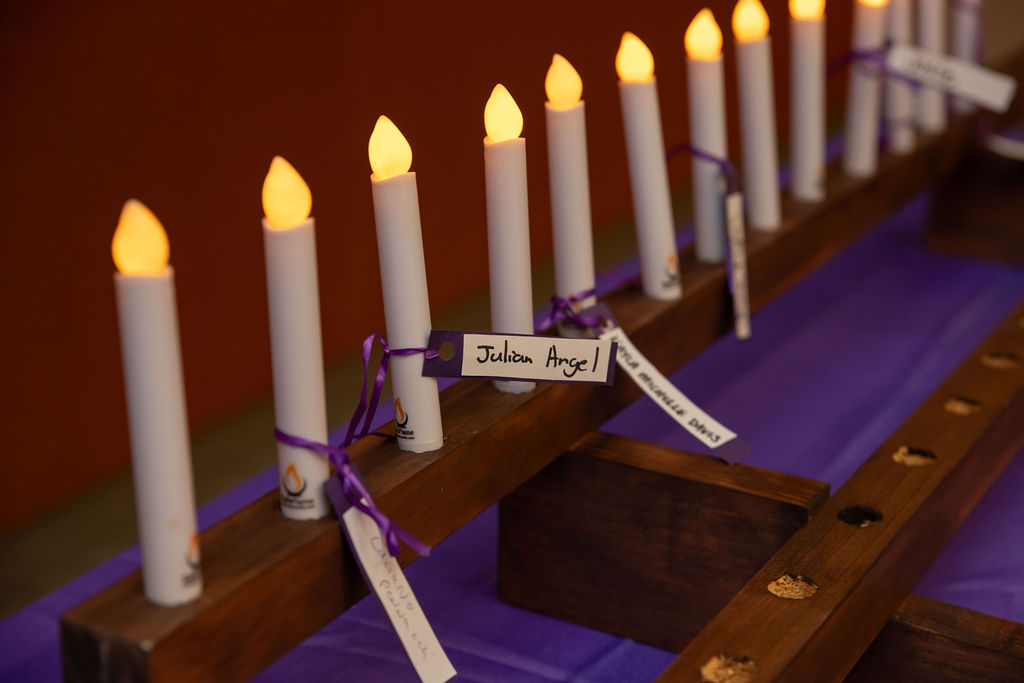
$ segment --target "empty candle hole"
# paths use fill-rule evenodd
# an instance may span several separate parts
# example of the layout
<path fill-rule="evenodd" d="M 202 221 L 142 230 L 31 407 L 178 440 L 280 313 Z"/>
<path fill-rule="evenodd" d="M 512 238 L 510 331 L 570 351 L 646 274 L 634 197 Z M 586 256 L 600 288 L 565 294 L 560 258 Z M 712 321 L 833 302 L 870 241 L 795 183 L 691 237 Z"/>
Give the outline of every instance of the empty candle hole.
<path fill-rule="evenodd" d="M 936 455 L 931 451 L 926 449 L 902 446 L 893 454 L 892 459 L 897 463 L 912 467 L 932 464 L 936 460 Z"/>
<path fill-rule="evenodd" d="M 807 577 L 798 574 L 786 573 L 781 576 L 767 585 L 767 591 L 778 597 L 788 599 L 805 599 L 814 595 L 817 590 L 817 584 L 812 580 Z"/>
<path fill-rule="evenodd" d="M 701 678 L 705 683 L 748 683 L 753 680 L 753 673 L 756 665 L 749 657 L 720 654 L 712 657 L 700 668 Z"/>
<path fill-rule="evenodd" d="M 982 404 L 978 401 L 965 397 L 959 396 L 955 396 L 948 399 L 944 406 L 946 411 L 954 414 L 963 416 L 972 414 L 981 410 Z"/>
<path fill-rule="evenodd" d="M 1006 369 L 1015 367 L 1019 365 L 1021 361 L 1020 357 L 1015 354 L 1007 352 L 997 352 L 986 353 L 982 358 L 982 363 L 988 367 L 998 369 Z"/>
<path fill-rule="evenodd" d="M 837 514 L 837 518 L 842 522 L 848 525 L 863 528 L 870 526 L 882 520 L 883 516 L 880 512 L 870 507 L 863 505 L 856 505 L 840 510 Z"/>
<path fill-rule="evenodd" d="M 439 357 L 442 361 L 449 361 L 455 356 L 455 348 L 453 343 L 449 341 L 444 341 L 441 345 L 438 351 Z"/>

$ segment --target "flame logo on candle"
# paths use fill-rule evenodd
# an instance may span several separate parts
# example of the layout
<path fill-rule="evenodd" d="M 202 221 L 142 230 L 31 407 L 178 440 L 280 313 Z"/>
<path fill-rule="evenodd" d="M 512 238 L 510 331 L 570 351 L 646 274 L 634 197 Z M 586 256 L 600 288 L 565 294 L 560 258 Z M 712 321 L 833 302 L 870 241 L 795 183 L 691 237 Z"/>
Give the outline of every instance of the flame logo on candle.
<path fill-rule="evenodd" d="M 193 533 L 188 544 L 185 560 L 188 567 L 193 570 L 198 570 L 200 565 L 199 538 L 197 533 Z"/>
<path fill-rule="evenodd" d="M 295 464 L 293 463 L 288 466 L 282 480 L 281 485 L 286 494 L 293 497 L 297 497 L 303 494 L 307 485 L 298 474 Z"/>
<path fill-rule="evenodd" d="M 408 424 L 408 414 L 403 409 L 400 398 L 396 398 L 394 404 L 394 408 L 396 427 L 403 428 Z"/>
<path fill-rule="evenodd" d="M 662 284 L 665 288 L 673 286 L 679 282 L 678 261 L 675 253 L 673 253 L 668 256 L 664 272 L 665 280 Z"/>

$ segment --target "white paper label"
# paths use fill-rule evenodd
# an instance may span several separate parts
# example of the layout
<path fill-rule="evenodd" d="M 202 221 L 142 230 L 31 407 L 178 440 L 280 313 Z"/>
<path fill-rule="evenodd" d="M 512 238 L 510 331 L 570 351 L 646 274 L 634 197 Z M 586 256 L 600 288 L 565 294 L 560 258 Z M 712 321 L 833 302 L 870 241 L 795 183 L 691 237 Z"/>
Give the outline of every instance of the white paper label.
<path fill-rule="evenodd" d="M 729 243 L 729 265 L 731 276 L 731 291 L 733 304 L 736 336 L 740 340 L 749 339 L 751 332 L 745 236 L 745 228 L 743 212 L 743 193 L 733 192 L 726 196 L 725 202 L 727 231 Z"/>
<path fill-rule="evenodd" d="M 717 449 L 736 439 L 737 435 L 722 425 L 704 411 L 681 392 L 652 364 L 642 355 L 618 326 L 613 326 L 603 331 L 599 338 L 618 343 L 617 360 L 618 364 L 648 396 L 681 426 L 710 449 Z"/>
<path fill-rule="evenodd" d="M 462 376 L 506 379 L 563 382 L 608 383 L 611 378 L 610 366 L 614 351 L 612 342 L 593 339 L 574 339 L 537 336 L 466 333 L 463 338 Z"/>
<path fill-rule="evenodd" d="M 344 512 L 343 519 L 349 540 L 370 586 L 382 604 L 389 619 L 420 679 L 426 683 L 442 683 L 453 678 L 456 672 L 438 641 L 396 559 L 389 554 L 379 528 L 372 518 L 353 507 Z"/>
<path fill-rule="evenodd" d="M 898 45 L 889 50 L 887 57 L 887 68 L 930 87 L 943 90 L 996 112 L 1005 112 L 1012 101 L 1017 85 L 1014 78 L 963 60 L 906 45 Z"/>

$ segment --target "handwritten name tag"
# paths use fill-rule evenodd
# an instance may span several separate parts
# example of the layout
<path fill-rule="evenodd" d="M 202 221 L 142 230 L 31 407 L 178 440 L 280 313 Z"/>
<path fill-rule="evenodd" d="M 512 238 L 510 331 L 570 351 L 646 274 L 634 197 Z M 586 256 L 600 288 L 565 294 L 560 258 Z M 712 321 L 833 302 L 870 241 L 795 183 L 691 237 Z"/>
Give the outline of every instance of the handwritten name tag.
<path fill-rule="evenodd" d="M 423 683 L 443 683 L 455 677 L 456 672 L 431 627 L 396 559 L 390 555 L 377 523 L 367 515 L 350 505 L 343 492 L 343 486 L 337 477 L 331 477 L 325 484 L 325 491 L 341 518 L 342 527 L 369 586 L 380 602 L 417 674 Z"/>
<path fill-rule="evenodd" d="M 729 243 L 730 289 L 732 296 L 735 330 L 738 339 L 745 340 L 751 336 L 751 330 L 745 235 L 745 226 L 743 212 L 743 195 L 740 191 L 727 194 L 725 201 L 727 232 Z"/>
<path fill-rule="evenodd" d="M 1014 78 L 963 60 L 906 45 L 898 45 L 889 50 L 886 62 L 890 70 L 933 88 L 941 89 L 996 112 L 1005 112 L 1012 101 L 1017 85 Z"/>
<path fill-rule="evenodd" d="M 615 343 L 596 339 L 574 339 L 544 336 L 478 333 L 434 329 L 429 337 L 428 348 L 439 351 L 440 357 L 425 360 L 422 375 L 436 377 L 468 377 L 485 379 L 598 384 L 611 384 L 614 375 Z"/>

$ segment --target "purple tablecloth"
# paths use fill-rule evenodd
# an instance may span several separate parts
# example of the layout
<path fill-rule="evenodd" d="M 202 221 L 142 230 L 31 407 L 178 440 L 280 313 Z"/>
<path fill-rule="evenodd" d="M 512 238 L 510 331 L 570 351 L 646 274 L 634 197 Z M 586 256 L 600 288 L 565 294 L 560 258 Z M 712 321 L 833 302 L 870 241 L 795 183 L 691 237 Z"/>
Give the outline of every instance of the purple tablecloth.
<path fill-rule="evenodd" d="M 671 377 L 686 393 L 754 446 L 748 463 L 827 481 L 835 490 L 1024 296 L 1024 271 L 929 253 L 921 244 L 929 197 L 923 194 L 904 206 L 874 230 L 753 317 L 754 338 L 742 344 L 725 337 Z M 496 511 L 492 508 L 436 548 L 430 557 L 411 566 L 407 575 L 463 681 L 650 681 L 672 660 L 673 654 L 510 607 L 496 601 Z M 1024 496 L 1024 459 L 1015 460 L 916 587 L 919 594 L 1017 621 L 1024 621 Z M 416 680 L 377 603 L 368 598 L 256 677 L 259 681 Z M 60 673 L 57 619 L 61 612 L 138 567 L 138 550 L 132 548 L 0 623 L 0 679 L 15 681 L 58 680 Z M 643 399 L 605 425 L 607 431 L 700 452 L 700 445 Z M 272 469 L 200 509 L 200 523 L 205 527 L 277 485 Z M 605 287 L 636 272 L 635 261 L 620 266 Z"/>

